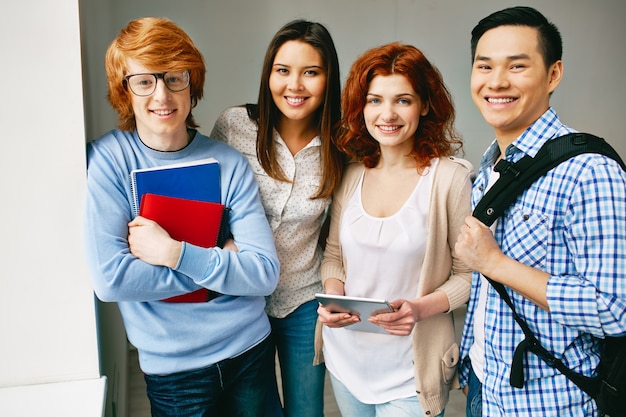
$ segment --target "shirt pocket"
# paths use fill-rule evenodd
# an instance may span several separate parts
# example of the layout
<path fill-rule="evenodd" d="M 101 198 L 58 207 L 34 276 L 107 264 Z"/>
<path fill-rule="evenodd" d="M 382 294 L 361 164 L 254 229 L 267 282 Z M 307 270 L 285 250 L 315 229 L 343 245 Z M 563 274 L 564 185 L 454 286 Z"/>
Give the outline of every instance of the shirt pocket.
<path fill-rule="evenodd" d="M 319 198 L 313 199 L 312 197 L 317 194 L 321 181 L 321 176 L 313 175 L 298 175 L 293 185 L 292 190 L 283 213 L 285 222 L 296 222 L 302 225 L 308 225 L 316 227 L 323 217 L 326 209 L 330 203 L 330 198 Z"/>
<path fill-rule="evenodd" d="M 505 254 L 529 266 L 539 268 L 545 265 L 549 235 L 549 226 L 548 217 L 543 213 L 524 212 L 522 209 L 514 208 L 509 213 L 506 219 L 505 228 L 501 247 Z"/>
<path fill-rule="evenodd" d="M 318 175 L 306 175 L 300 177 L 297 179 L 298 183 L 297 186 L 302 197 L 311 200 L 313 196 L 317 195 L 322 180 L 322 176 Z M 330 198 L 317 198 L 319 199 L 314 199 L 315 203 L 311 208 L 313 213 L 318 213 L 321 206 L 322 212 L 330 202 Z"/>

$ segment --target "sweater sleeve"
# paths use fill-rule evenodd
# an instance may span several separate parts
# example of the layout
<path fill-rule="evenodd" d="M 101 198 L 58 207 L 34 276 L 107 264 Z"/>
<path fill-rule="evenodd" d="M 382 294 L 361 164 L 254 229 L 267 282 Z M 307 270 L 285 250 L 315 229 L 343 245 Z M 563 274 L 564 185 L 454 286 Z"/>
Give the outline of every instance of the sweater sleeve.
<path fill-rule="evenodd" d="M 228 295 L 270 295 L 278 284 L 279 265 L 272 233 L 266 218 L 253 172 L 244 156 L 233 150 L 236 154 L 231 165 L 233 169 L 222 171 L 222 186 L 227 188 L 225 203 L 230 209 L 229 225 L 239 252 L 236 252 L 217 248 L 205 249 L 186 243 L 176 269 L 193 279 L 196 284 Z M 207 257 L 207 251 L 211 252 Z"/>
<path fill-rule="evenodd" d="M 340 228 L 344 205 L 353 194 L 361 174 L 364 169 L 363 165 L 355 162 L 352 162 L 345 171 L 340 185 L 335 191 L 331 205 L 330 216 L 330 226 L 322 263 L 321 268 L 321 272 L 322 284 L 329 278 L 334 278 L 344 282 L 346 278 L 343 263 L 343 257 L 340 242 Z"/>
<path fill-rule="evenodd" d="M 471 206 L 472 170 L 468 163 L 459 163 L 455 167 L 450 182 L 450 186 L 445 197 L 445 211 L 447 214 L 447 218 L 445 222 L 447 229 L 447 248 L 450 252 L 452 262 L 451 275 L 437 290 L 443 291 L 447 296 L 450 307 L 449 312 L 454 310 L 460 307 L 466 303 L 469 297 L 471 282 L 471 271 L 457 256 L 455 250 L 455 245 L 466 217 L 471 214 Z M 458 161 L 455 157 L 453 160 Z"/>
<path fill-rule="evenodd" d="M 154 301 L 195 290 L 199 287 L 189 278 L 168 268 L 148 264 L 133 256 L 129 249 L 128 238 L 128 224 L 133 215 L 129 198 L 130 190 L 127 167 L 124 166 L 124 149 L 111 140 L 106 143 L 89 144 L 87 148 L 88 169 L 87 174 L 87 197 L 84 217 L 85 251 L 95 292 L 101 301 Z"/>

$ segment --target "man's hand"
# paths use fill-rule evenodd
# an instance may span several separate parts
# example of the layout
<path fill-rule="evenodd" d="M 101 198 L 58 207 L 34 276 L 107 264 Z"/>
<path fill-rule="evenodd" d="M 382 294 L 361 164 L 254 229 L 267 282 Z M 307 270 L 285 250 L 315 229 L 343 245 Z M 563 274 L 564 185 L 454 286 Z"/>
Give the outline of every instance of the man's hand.
<path fill-rule="evenodd" d="M 501 260 L 504 256 L 493 235 L 489 227 L 485 225 L 473 216 L 466 216 L 465 223 L 461 228 L 461 232 L 455 245 L 455 250 L 457 255 L 466 266 L 486 276 L 490 276 L 490 272 L 494 270 L 494 265 Z"/>
<path fill-rule="evenodd" d="M 128 224 L 129 230 L 128 240 L 131 253 L 140 260 L 153 265 L 175 268 L 178 262 L 182 248 L 182 243 L 171 238 L 167 232 L 155 222 L 140 216 L 138 216 Z"/>

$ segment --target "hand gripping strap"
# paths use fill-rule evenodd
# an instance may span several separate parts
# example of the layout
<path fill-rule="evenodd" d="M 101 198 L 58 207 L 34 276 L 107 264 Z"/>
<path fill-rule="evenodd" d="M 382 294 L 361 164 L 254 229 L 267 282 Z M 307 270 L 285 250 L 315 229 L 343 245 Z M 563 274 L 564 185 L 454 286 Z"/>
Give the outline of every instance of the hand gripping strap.
<path fill-rule="evenodd" d="M 619 163 L 622 169 L 626 170 L 626 166 L 615 150 L 601 138 L 587 133 L 573 133 L 546 142 L 534 158 L 527 155 L 515 163 L 501 160 L 497 163 L 494 169 L 502 175 L 483 197 L 474 209 L 473 216 L 489 226 L 504 213 L 505 209 L 516 200 L 518 196 L 534 182 L 560 163 L 574 156 L 585 153 L 596 153 L 606 155 Z M 570 369 L 541 345 L 526 323 L 516 312 L 513 304 L 504 286 L 486 277 L 510 308 L 516 321 L 524 331 L 525 339 L 516 346 L 511 366 L 510 383 L 513 387 L 522 388 L 524 384 L 524 354 L 528 350 L 540 357 L 549 366 L 557 369 L 593 398 L 597 396 L 600 384 L 596 379 L 579 374 Z"/>

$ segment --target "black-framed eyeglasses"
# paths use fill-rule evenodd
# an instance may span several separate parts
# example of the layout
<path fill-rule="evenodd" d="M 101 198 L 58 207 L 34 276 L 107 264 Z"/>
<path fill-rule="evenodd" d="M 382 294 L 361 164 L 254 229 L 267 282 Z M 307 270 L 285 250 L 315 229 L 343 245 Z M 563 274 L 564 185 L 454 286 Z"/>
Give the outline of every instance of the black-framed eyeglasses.
<path fill-rule="evenodd" d="M 190 83 L 189 71 L 183 71 L 181 72 L 149 73 L 132 74 L 124 76 L 123 84 L 125 88 L 130 88 L 131 92 L 138 96 L 149 96 L 155 92 L 158 79 L 162 79 L 169 90 L 173 92 L 178 92 L 186 89 Z"/>

